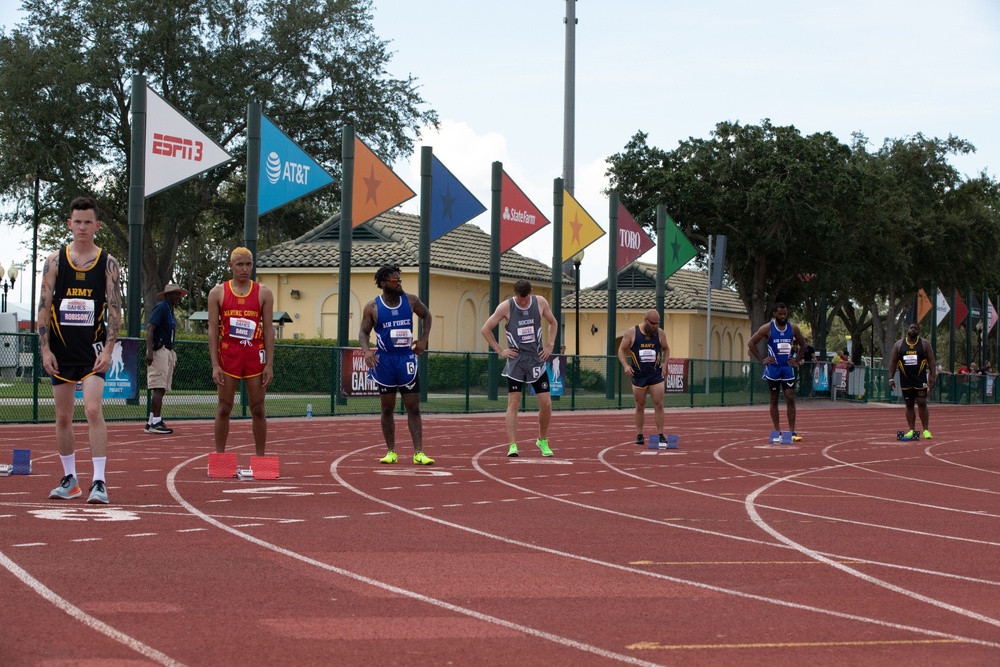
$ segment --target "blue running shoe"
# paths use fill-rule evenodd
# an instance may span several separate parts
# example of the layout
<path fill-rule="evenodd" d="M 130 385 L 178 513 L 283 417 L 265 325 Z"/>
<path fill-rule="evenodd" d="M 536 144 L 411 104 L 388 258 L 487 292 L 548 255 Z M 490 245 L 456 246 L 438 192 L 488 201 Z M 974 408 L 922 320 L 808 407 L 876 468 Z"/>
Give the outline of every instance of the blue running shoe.
<path fill-rule="evenodd" d="M 90 487 L 90 493 L 87 502 L 89 504 L 108 504 L 109 501 L 104 480 L 95 480 Z"/>

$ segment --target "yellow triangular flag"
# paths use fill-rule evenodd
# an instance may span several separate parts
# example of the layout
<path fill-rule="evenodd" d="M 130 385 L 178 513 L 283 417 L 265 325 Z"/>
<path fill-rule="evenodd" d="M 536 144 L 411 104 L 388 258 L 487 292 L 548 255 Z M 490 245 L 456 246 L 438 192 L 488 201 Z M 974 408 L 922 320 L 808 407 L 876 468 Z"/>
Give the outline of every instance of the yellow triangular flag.
<path fill-rule="evenodd" d="M 604 235 L 605 231 L 596 222 L 574 198 L 569 192 L 564 190 L 562 236 L 562 255 L 564 262 Z"/>

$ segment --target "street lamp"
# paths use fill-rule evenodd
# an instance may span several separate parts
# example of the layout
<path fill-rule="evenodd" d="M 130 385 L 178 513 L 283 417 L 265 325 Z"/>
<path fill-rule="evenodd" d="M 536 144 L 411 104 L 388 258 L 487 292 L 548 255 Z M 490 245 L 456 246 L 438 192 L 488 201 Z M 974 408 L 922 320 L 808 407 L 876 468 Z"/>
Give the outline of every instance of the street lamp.
<path fill-rule="evenodd" d="M 0 264 L 0 288 L 2 288 L 2 299 L 0 299 L 0 312 L 7 312 L 7 298 L 8 290 L 14 287 L 18 273 L 16 265 L 12 264 L 7 271 L 6 276 L 9 280 L 3 280 L 3 268 Z"/>
<path fill-rule="evenodd" d="M 574 266 L 576 287 L 575 294 L 575 346 L 574 350 L 576 358 L 575 386 L 579 388 L 580 372 L 580 284 L 580 266 L 584 257 L 584 251 L 582 249 L 571 258 Z"/>

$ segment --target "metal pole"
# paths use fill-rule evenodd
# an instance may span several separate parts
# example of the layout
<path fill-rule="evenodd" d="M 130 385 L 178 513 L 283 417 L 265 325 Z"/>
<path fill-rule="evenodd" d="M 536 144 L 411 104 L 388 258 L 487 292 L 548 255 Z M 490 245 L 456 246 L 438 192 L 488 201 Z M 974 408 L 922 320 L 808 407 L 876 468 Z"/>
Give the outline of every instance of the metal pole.
<path fill-rule="evenodd" d="M 566 0 L 566 16 L 564 20 L 566 25 L 565 51 L 564 102 L 564 155 L 563 178 L 566 190 L 572 195 L 574 191 L 575 129 L 575 30 L 577 22 L 575 11 L 576 0 Z"/>
<path fill-rule="evenodd" d="M 38 235 L 38 231 L 40 211 L 40 177 L 36 169 L 34 186 L 33 213 L 32 265 L 30 321 L 30 331 L 34 332 L 36 324 L 36 309 L 37 275 Z"/>
<path fill-rule="evenodd" d="M 143 75 L 133 75 L 131 81 L 131 97 L 132 129 L 131 136 L 131 159 L 129 179 L 129 209 L 128 213 L 129 235 L 128 291 L 127 308 L 127 332 L 129 337 L 139 337 L 141 328 L 142 278 L 142 256 L 145 192 L 144 184 L 145 170 L 146 101 L 146 81 Z"/>
<path fill-rule="evenodd" d="M 246 198 L 244 216 L 244 244 L 250 251 L 254 259 L 251 275 L 251 280 L 256 280 L 257 272 L 257 249 L 259 218 L 259 183 L 261 136 L 261 104 L 252 102 L 247 104 L 247 180 L 245 188 Z"/>
<path fill-rule="evenodd" d="M 562 257 L 564 197 L 563 181 L 560 177 L 553 180 L 553 257 L 551 275 L 552 283 L 551 288 L 552 292 L 551 305 L 552 313 L 559 325 L 556 335 L 552 339 L 554 354 L 561 354 L 564 338 L 562 312 L 561 308 L 563 272 L 562 267 L 564 258 Z"/>
<path fill-rule="evenodd" d="M 710 362 L 711 354 L 711 306 L 712 274 L 712 235 L 708 235 L 707 258 L 707 275 L 708 279 L 707 286 L 707 308 L 706 331 L 706 366 L 705 389 L 706 394 L 710 393 L 710 370 L 711 366 Z"/>
<path fill-rule="evenodd" d="M 342 132 L 342 195 L 339 240 L 338 308 L 338 347 L 344 348 L 348 346 L 350 318 L 350 289 L 353 222 L 353 199 L 354 165 L 355 154 L 354 150 L 355 132 L 353 125 L 347 125 Z"/>

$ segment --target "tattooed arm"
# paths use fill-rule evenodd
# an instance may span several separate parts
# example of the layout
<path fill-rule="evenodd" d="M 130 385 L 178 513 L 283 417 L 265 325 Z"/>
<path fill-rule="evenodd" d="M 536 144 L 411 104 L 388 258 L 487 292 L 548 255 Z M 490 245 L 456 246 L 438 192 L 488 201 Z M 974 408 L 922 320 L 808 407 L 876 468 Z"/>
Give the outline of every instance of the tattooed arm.
<path fill-rule="evenodd" d="M 53 303 L 59 256 L 57 252 L 51 254 L 46 260 L 43 267 L 39 306 L 37 317 L 37 328 L 39 340 L 39 346 L 43 368 L 47 374 L 52 375 L 58 372 L 57 362 L 49 346 L 49 339 L 51 328 L 51 308 Z"/>
<path fill-rule="evenodd" d="M 122 297 L 120 280 L 121 272 L 120 263 L 110 254 L 107 259 L 106 270 L 106 294 L 107 320 L 107 334 L 105 346 L 96 360 L 93 368 L 94 372 L 105 372 L 110 368 L 112 355 L 119 336 L 122 319 Z"/>

